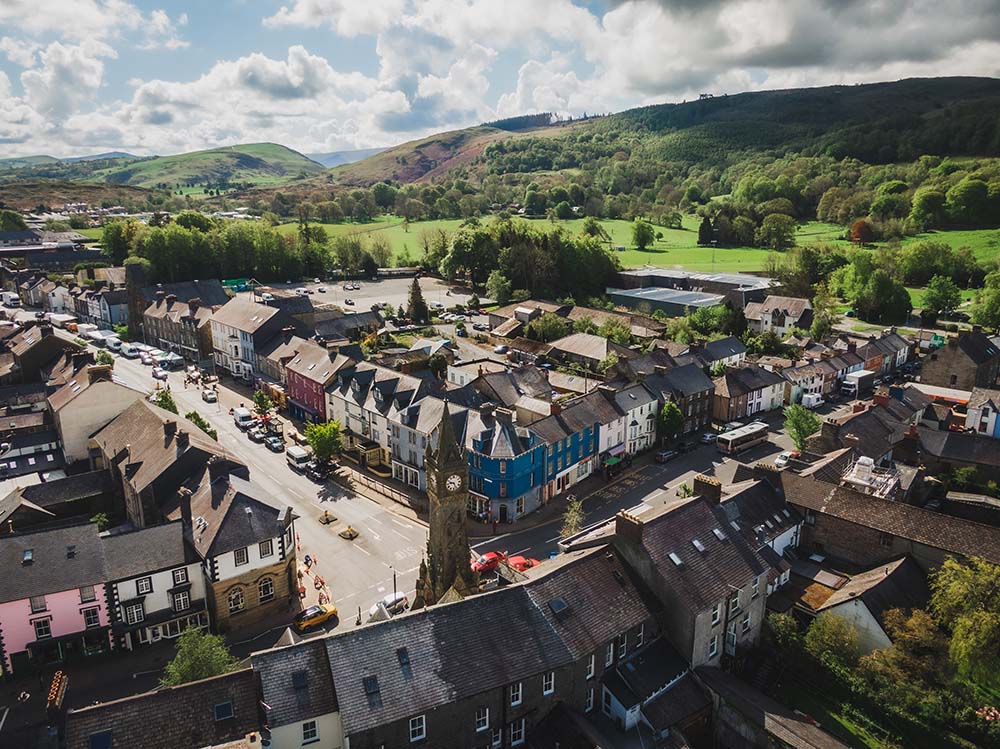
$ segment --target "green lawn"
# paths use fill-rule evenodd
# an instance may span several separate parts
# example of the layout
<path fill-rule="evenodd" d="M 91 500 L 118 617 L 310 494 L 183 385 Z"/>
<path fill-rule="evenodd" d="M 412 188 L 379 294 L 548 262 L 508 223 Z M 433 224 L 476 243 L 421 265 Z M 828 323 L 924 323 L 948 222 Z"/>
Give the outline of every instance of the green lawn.
<path fill-rule="evenodd" d="M 821 728 L 844 741 L 856 749 L 886 749 L 895 745 L 886 742 L 843 714 L 842 705 L 832 700 L 826 700 L 816 693 L 790 681 L 775 690 L 774 698 L 783 704 L 808 715 L 818 722 Z"/>
<path fill-rule="evenodd" d="M 92 239 L 101 239 L 103 230 L 101 227 L 93 227 L 84 229 L 74 230 Z"/>
<path fill-rule="evenodd" d="M 912 287 L 907 287 L 907 291 L 909 292 L 914 309 L 922 308 L 923 304 L 923 297 L 927 287 L 914 288 Z M 972 301 L 978 289 L 966 289 L 961 291 L 962 303 Z"/>
<path fill-rule="evenodd" d="M 903 245 L 917 241 L 928 240 L 946 243 L 954 249 L 970 247 L 978 261 L 994 261 L 1000 254 L 1000 229 L 981 229 L 977 230 L 960 230 L 934 231 L 903 239 Z"/>
<path fill-rule="evenodd" d="M 732 272 L 762 270 L 771 251 L 758 248 L 711 248 L 697 246 L 697 231 L 699 220 L 696 216 L 684 216 L 683 229 L 654 228 L 662 235 L 645 253 L 632 248 L 632 222 L 624 220 L 602 220 L 601 224 L 610 234 L 612 247 L 626 247 L 624 251 L 615 253 L 624 267 L 631 268 L 649 265 L 664 267 L 682 267 L 694 270 L 712 270 Z M 397 257 L 405 250 L 415 262 L 421 254 L 421 234 L 439 229 L 454 233 L 461 224 L 461 219 L 412 222 L 407 230 L 402 221 L 394 217 L 382 217 L 373 223 L 315 224 L 326 229 L 331 238 L 348 234 L 372 235 L 377 232 L 386 238 Z M 800 227 L 797 237 L 799 243 L 840 243 L 838 236 L 844 232 L 841 227 L 819 222 L 808 222 Z M 553 222 L 571 233 L 578 233 L 583 228 L 584 218 Z M 279 226 L 280 233 L 295 233 L 298 224 L 290 223 Z M 550 226 L 554 223 L 543 219 L 527 219 L 541 225 Z"/>

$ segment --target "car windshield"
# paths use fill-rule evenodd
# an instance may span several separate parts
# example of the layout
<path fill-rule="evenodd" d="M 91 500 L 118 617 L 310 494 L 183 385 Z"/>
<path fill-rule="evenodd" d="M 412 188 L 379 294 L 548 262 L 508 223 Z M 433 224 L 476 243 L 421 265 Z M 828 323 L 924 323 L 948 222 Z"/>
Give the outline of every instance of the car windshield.
<path fill-rule="evenodd" d="M 305 620 L 322 613 L 322 609 L 317 606 L 313 606 L 303 611 L 296 616 L 296 620 Z"/>

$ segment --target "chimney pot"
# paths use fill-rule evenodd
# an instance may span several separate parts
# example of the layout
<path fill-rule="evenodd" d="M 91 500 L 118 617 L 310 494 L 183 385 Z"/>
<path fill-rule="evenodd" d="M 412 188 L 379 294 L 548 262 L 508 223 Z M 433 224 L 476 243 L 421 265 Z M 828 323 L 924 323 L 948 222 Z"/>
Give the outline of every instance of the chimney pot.
<path fill-rule="evenodd" d="M 721 503 L 722 490 L 722 486 L 719 480 L 700 474 L 694 477 L 693 482 L 693 491 L 694 495 L 703 497 L 715 505 Z"/>
<path fill-rule="evenodd" d="M 165 296 L 165 291 L 162 289 L 158 289 L 155 293 L 155 297 L 157 301 L 158 302 L 163 300 Z"/>

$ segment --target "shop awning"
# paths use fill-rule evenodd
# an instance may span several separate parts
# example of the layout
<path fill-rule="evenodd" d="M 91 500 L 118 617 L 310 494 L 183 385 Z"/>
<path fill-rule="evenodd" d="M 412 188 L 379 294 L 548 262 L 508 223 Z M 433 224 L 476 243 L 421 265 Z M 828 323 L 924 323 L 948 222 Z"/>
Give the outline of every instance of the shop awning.
<path fill-rule="evenodd" d="M 621 457 L 609 457 L 605 462 L 604 466 L 610 466 L 615 465 L 621 462 Z"/>
<path fill-rule="evenodd" d="M 623 443 L 609 449 L 607 453 L 611 456 L 619 456 L 624 454 L 626 447 L 624 443 Z"/>

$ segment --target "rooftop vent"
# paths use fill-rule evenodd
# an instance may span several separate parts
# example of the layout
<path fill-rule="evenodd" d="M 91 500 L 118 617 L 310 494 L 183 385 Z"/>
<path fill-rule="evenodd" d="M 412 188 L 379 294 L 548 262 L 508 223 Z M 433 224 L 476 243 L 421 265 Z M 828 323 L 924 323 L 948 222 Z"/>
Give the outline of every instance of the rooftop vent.
<path fill-rule="evenodd" d="M 679 568 L 683 568 L 683 562 L 676 553 L 670 552 L 668 556 L 675 565 Z"/>
<path fill-rule="evenodd" d="M 705 547 L 699 539 L 695 538 L 691 542 L 694 547 L 700 552 L 704 553 L 706 549 Z"/>

